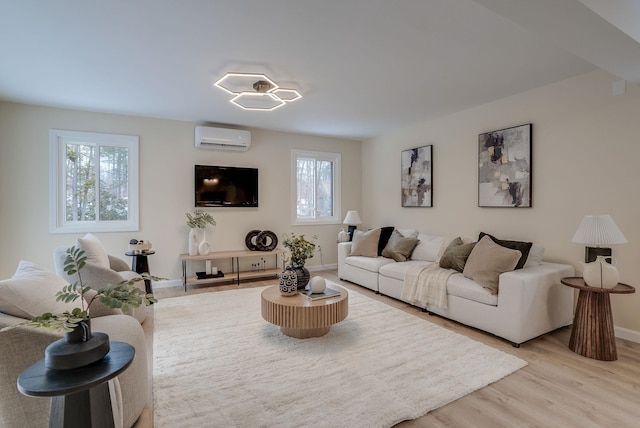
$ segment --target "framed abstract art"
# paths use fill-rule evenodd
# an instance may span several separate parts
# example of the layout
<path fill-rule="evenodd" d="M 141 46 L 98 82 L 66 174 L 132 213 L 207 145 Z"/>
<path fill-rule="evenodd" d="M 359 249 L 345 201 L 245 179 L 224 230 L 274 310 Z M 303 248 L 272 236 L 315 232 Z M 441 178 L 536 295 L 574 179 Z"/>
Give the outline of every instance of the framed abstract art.
<path fill-rule="evenodd" d="M 515 207 L 519 208 L 532 206 L 531 191 L 531 163 L 532 151 L 531 147 L 532 125 L 526 124 L 510 128 L 479 134 L 478 143 L 478 207 Z"/>
<path fill-rule="evenodd" d="M 401 156 L 401 207 L 432 207 L 432 145 L 428 145 L 421 147 L 402 151 Z"/>

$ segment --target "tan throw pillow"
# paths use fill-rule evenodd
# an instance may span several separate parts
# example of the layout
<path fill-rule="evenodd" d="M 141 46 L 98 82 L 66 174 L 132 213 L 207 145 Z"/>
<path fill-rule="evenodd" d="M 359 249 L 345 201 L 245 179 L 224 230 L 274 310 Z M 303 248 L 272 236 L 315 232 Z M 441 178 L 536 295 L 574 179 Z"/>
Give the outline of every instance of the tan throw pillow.
<path fill-rule="evenodd" d="M 441 268 L 448 269 L 452 269 L 462 273 L 469 256 L 476 244 L 475 242 L 464 244 L 462 238 L 457 237 L 448 246 L 440 260 L 439 264 Z"/>
<path fill-rule="evenodd" d="M 493 294 L 497 294 L 498 290 L 499 274 L 514 270 L 522 254 L 520 251 L 509 249 L 497 244 L 490 237 L 485 236 L 477 243 L 471 252 L 463 270 L 463 275 L 468 278 L 473 280 L 488 290 Z"/>
<path fill-rule="evenodd" d="M 399 263 L 408 260 L 419 241 L 417 238 L 412 238 L 404 237 L 398 230 L 394 230 L 387 244 L 382 252 L 383 257 L 391 258 Z"/>
<path fill-rule="evenodd" d="M 108 255 L 102 244 L 94 235 L 88 233 L 83 237 L 77 239 L 76 246 L 85 252 L 85 256 L 87 257 L 86 263 L 109 269 L 110 268 L 110 264 Z"/>
<path fill-rule="evenodd" d="M 351 253 L 349 255 L 354 256 L 378 257 L 378 246 L 381 230 L 382 229 L 379 228 L 364 232 L 357 230 L 354 231 Z"/>

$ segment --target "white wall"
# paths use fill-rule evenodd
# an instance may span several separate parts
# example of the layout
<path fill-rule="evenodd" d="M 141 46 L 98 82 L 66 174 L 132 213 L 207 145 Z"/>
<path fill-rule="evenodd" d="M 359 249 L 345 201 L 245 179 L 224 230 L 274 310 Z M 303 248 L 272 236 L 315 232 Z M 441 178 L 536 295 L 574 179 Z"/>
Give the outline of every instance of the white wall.
<path fill-rule="evenodd" d="M 363 221 L 368 227 L 388 225 L 417 228 L 435 234 L 476 237 L 481 230 L 506 239 L 531 240 L 546 246 L 546 260 L 573 264 L 581 274 L 580 261 L 584 261 L 584 246 L 569 242 L 582 218 L 585 214 L 610 214 L 628 239 L 628 244 L 615 246 L 612 253 L 618 260 L 621 282 L 636 286 L 640 286 L 640 141 L 640 88 L 629 84 L 625 95 L 612 97 L 612 83 L 616 78 L 604 72 L 594 72 L 421 124 L 363 143 Z M 526 123 L 533 123 L 532 147 L 533 207 L 520 209 L 500 208 L 477 208 L 477 134 Z M 434 206 L 430 208 L 400 208 L 400 151 L 429 144 L 433 144 L 433 186 Z M 640 332 L 640 291 L 632 295 L 615 295 L 611 296 L 615 325 Z"/>
<path fill-rule="evenodd" d="M 135 135 L 140 136 L 140 232 L 96 234 L 110 252 L 130 262 L 130 258 L 124 256 L 130 238 L 146 239 L 152 242 L 156 254 L 148 258 L 152 274 L 176 280 L 181 276 L 180 253 L 187 252 L 186 212 L 193 210 L 193 168 L 195 163 L 206 164 L 254 167 L 259 169 L 260 208 L 208 208 L 218 224 L 207 232 L 213 251 L 245 249 L 244 237 L 252 229 L 271 230 L 280 238 L 285 232 L 318 234 L 324 265 L 337 263 L 336 238 L 341 225 L 293 227 L 290 221 L 290 150 L 297 149 L 342 153 L 342 217 L 348 209 L 360 210 L 361 170 L 361 142 L 296 134 L 252 130 L 252 146 L 249 151 L 240 153 L 198 150 L 194 146 L 194 123 L 68 110 L 0 102 L 0 170 L 2 174 L 0 185 L 0 278 L 8 278 L 13 274 L 20 259 L 29 260 L 53 270 L 52 251 L 56 246 L 72 244 L 79 235 L 50 234 L 48 230 L 48 132 L 50 128 Z M 311 268 L 322 263 L 318 254 L 307 264 Z"/>

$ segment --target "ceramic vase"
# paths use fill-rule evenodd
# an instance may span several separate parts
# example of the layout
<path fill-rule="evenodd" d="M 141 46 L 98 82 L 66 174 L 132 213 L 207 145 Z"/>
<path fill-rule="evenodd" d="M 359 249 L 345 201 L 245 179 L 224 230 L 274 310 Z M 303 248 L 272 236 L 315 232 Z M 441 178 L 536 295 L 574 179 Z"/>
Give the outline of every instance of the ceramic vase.
<path fill-rule="evenodd" d="M 615 287 L 619 281 L 619 274 L 617 268 L 615 267 L 616 263 L 616 259 L 612 257 L 602 256 L 597 256 L 594 262 L 582 264 L 584 265 L 583 277 L 586 284 L 592 287 L 610 289 Z M 611 263 L 607 263 L 606 259 L 610 259 Z"/>
<path fill-rule="evenodd" d="M 205 229 L 199 228 L 191 228 L 189 232 L 189 255 L 194 256 L 199 254 L 199 248 L 200 244 L 204 239 L 205 233 Z"/>
<path fill-rule="evenodd" d="M 341 242 L 345 242 L 349 241 L 349 233 L 343 228 L 341 228 L 339 233 L 338 236 L 338 241 Z"/>
<path fill-rule="evenodd" d="M 110 348 L 109 336 L 104 333 L 92 333 L 90 320 L 89 318 L 79 323 L 73 331 L 65 333 L 65 337 L 50 344 L 45 350 L 45 367 L 56 370 L 70 370 L 92 364 L 100 360 L 109 352 Z"/>
<path fill-rule="evenodd" d="M 292 296 L 297 294 L 297 274 L 290 268 L 286 269 L 278 275 L 279 279 L 279 288 L 281 295 L 286 296 Z"/>
<path fill-rule="evenodd" d="M 295 267 L 293 268 L 297 276 L 297 289 L 304 289 L 307 285 L 309 282 L 310 278 L 310 274 L 308 270 L 303 266 L 299 266 L 301 267 Z"/>

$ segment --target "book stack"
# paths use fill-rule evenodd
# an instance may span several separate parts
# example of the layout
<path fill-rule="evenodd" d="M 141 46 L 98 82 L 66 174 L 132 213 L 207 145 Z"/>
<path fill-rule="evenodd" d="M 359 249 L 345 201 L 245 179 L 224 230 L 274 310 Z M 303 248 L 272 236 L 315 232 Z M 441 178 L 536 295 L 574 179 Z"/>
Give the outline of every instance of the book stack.
<path fill-rule="evenodd" d="M 299 290 L 298 293 L 311 300 L 318 300 L 332 297 L 340 295 L 339 291 L 327 287 L 322 293 L 312 293 L 310 289 Z"/>

